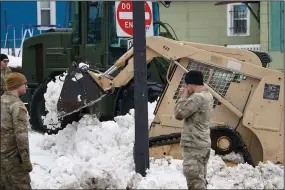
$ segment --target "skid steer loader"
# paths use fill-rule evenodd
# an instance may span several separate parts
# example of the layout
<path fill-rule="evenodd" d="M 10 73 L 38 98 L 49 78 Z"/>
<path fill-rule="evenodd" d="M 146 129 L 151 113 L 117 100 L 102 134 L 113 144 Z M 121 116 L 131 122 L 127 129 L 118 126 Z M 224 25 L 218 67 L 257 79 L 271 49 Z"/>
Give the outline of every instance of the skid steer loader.
<path fill-rule="evenodd" d="M 284 132 L 283 119 L 284 100 L 283 102 L 283 88 L 284 78 L 282 72 L 263 67 L 261 62 L 254 53 L 246 50 L 228 48 L 220 46 L 178 41 L 157 36 L 146 38 L 146 51 L 147 65 L 154 57 L 164 57 L 171 62 L 167 77 L 167 85 L 154 110 L 155 117 L 149 129 L 149 135 L 150 155 L 156 157 L 170 155 L 176 158 L 181 158 L 181 153 L 179 147 L 182 125 L 182 121 L 175 120 L 174 113 L 174 108 L 180 89 L 183 85 L 185 73 L 191 70 L 199 70 L 203 72 L 205 85 L 211 92 L 215 100 L 213 112 L 211 118 L 211 134 L 212 148 L 217 153 L 222 155 L 232 152 L 241 153 L 246 162 L 254 166 L 261 162 L 269 160 L 275 163 L 283 163 L 283 136 Z M 108 93 L 112 93 L 113 89 L 127 84 L 134 76 L 133 63 L 133 47 L 127 52 L 121 56 L 112 67 L 103 73 L 73 64 L 68 70 L 57 105 L 58 117 L 62 117 L 98 102 Z M 120 67 L 125 67 L 115 76 L 110 76 Z M 79 96 L 82 101 L 77 101 Z"/>

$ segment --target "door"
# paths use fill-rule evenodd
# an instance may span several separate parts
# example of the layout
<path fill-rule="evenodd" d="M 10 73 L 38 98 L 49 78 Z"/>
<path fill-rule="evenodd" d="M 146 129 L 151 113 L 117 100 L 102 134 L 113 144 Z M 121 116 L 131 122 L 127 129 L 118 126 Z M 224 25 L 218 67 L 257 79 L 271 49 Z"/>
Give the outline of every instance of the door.
<path fill-rule="evenodd" d="M 87 34 L 85 36 L 86 38 L 85 43 L 86 41 L 85 48 L 85 61 L 89 62 L 92 65 L 96 66 L 97 70 L 98 69 L 102 68 L 105 64 L 104 63 L 104 53 L 105 35 L 103 31 L 104 31 L 104 12 L 103 14 L 104 6 L 104 1 L 100 1 L 92 2 L 89 1 L 87 4 L 87 13 L 86 30 L 85 30 Z"/>

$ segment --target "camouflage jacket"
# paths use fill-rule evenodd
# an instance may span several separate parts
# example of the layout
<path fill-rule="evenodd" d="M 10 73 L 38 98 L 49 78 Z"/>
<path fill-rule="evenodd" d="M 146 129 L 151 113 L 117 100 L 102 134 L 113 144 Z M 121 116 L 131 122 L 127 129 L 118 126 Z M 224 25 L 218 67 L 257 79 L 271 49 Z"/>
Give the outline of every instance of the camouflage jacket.
<path fill-rule="evenodd" d="M 8 67 L 7 69 L 1 70 L 1 96 L 4 92 L 5 90 L 6 92 L 5 78 L 8 74 L 12 72 L 12 70 Z"/>
<path fill-rule="evenodd" d="M 180 141 L 181 146 L 203 149 L 204 148 L 210 148 L 211 146 L 210 131 L 209 127 L 210 115 L 212 111 L 213 107 L 213 97 L 211 93 L 207 90 L 202 90 L 204 91 L 194 93 L 187 98 L 179 98 L 176 104 L 174 110 L 176 120 L 183 120 L 184 124 L 183 129 L 181 133 L 181 143 Z"/>
<path fill-rule="evenodd" d="M 9 161 L 10 162 L 14 160 L 20 159 L 20 162 L 30 162 L 30 156 L 28 136 L 28 120 L 29 116 L 26 108 L 22 101 L 16 95 L 9 91 L 6 91 L 1 97 L 1 162 L 5 162 Z"/>

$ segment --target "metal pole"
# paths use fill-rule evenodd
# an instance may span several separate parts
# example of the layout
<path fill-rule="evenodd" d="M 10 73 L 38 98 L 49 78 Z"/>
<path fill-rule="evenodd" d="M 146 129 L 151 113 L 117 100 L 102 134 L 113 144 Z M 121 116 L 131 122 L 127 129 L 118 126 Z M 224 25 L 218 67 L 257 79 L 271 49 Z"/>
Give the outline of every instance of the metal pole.
<path fill-rule="evenodd" d="M 2 18 L 2 1 L 0 1 L 0 15 Z M 0 38 L 0 53 L 2 53 L 2 41 Z M 2 25 L 0 28 L 0 36 L 2 39 Z M 0 22 L 1 22 L 1 21 L 0 20 Z"/>
<path fill-rule="evenodd" d="M 16 31 L 15 27 L 15 25 L 13 29 L 14 41 L 14 50 L 16 47 L 16 38 L 15 29 Z"/>
<path fill-rule="evenodd" d="M 8 49 L 8 56 L 10 54 L 9 49 L 9 40 L 8 27 L 7 18 L 7 14 L 6 10 L 4 10 L 4 14 L 6 29 L 6 41 Z"/>
<path fill-rule="evenodd" d="M 149 168 L 149 151 L 148 128 L 148 102 L 147 79 L 147 75 L 146 52 L 146 44 L 145 21 L 145 10 L 144 12 L 145 1 L 133 1 L 133 37 L 134 59 L 134 85 L 135 83 L 134 92 L 134 97 L 135 119 L 135 135 L 134 156 L 135 166 L 136 172 L 141 174 L 144 178 L 146 174 L 146 169 Z"/>

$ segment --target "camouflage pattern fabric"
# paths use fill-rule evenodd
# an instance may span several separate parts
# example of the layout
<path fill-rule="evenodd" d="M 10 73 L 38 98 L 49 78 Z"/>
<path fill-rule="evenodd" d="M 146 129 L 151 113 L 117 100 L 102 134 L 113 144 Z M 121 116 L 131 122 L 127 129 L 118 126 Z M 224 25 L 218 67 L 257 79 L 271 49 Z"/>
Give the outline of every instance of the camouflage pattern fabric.
<path fill-rule="evenodd" d="M 3 71 L 1 68 L 1 96 L 4 92 L 5 90 L 6 92 L 5 78 L 8 74 L 12 72 L 12 70 L 8 67 L 7 69 L 3 69 Z"/>
<path fill-rule="evenodd" d="M 204 91 L 193 93 L 189 98 L 180 98 L 177 102 L 174 109 L 175 118 L 178 120 L 184 120 L 184 125 L 183 129 L 181 133 L 181 146 L 198 148 L 202 149 L 211 147 L 210 131 L 209 127 L 209 123 L 211 114 L 213 107 L 213 97 L 211 93 L 207 90 L 202 90 Z"/>
<path fill-rule="evenodd" d="M 206 179 L 207 171 L 207 165 L 210 155 L 210 149 L 206 149 L 202 150 L 188 147 L 184 147 L 182 148 L 183 168 L 183 173 L 186 178 L 188 189 L 207 189 L 207 183 Z"/>
<path fill-rule="evenodd" d="M 16 95 L 9 91 L 6 91 L 1 97 L 1 162 L 1 182 L 5 189 L 31 189 L 29 172 L 33 171 L 32 170 L 32 165 L 30 161 L 30 156 L 28 134 L 28 113 L 26 108 L 22 101 Z"/>
<path fill-rule="evenodd" d="M 207 90 L 202 90 L 204 91 L 197 92 L 186 98 L 179 98 L 175 106 L 174 112 L 176 120 L 183 120 L 184 125 L 181 134 L 181 140 L 180 144 L 182 148 L 183 166 L 183 172 L 185 177 L 186 177 L 188 189 L 206 189 L 206 185 L 207 163 L 209 159 L 210 154 L 211 142 L 209 124 L 211 114 L 213 107 L 213 97 L 211 93 Z"/>

